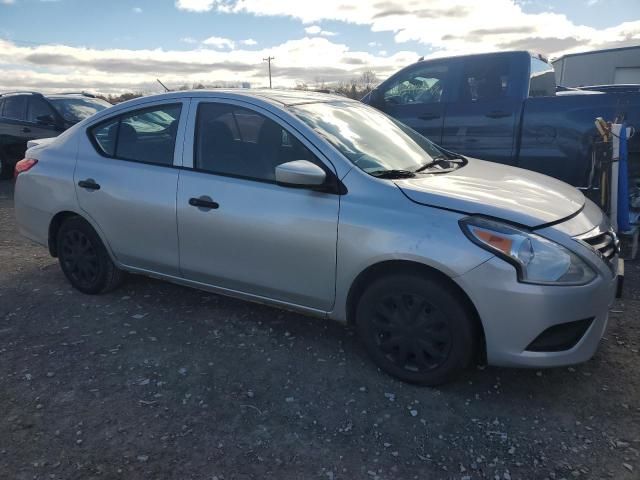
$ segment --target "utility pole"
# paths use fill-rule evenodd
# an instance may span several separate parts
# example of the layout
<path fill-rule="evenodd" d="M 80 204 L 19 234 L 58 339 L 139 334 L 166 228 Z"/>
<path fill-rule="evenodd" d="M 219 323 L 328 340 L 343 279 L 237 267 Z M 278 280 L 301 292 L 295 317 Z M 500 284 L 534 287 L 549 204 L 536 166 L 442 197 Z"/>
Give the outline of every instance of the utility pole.
<path fill-rule="evenodd" d="M 267 58 L 263 58 L 263 61 L 267 61 L 268 63 L 269 82 L 269 87 L 271 90 L 272 86 L 271 69 L 271 60 L 274 60 L 275 58 L 276 57 L 268 56 Z"/>

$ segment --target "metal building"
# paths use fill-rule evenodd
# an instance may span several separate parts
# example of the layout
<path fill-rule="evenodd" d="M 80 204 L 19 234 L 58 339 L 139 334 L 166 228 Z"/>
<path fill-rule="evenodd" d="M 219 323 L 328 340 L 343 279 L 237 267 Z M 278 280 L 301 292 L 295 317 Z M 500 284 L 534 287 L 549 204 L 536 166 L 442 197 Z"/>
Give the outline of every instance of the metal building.
<path fill-rule="evenodd" d="M 573 87 L 592 85 L 627 84 L 640 84 L 640 45 L 636 46 L 616 48 L 579 53 L 565 55 L 553 61 L 556 77 L 556 81 L 558 85 Z"/>

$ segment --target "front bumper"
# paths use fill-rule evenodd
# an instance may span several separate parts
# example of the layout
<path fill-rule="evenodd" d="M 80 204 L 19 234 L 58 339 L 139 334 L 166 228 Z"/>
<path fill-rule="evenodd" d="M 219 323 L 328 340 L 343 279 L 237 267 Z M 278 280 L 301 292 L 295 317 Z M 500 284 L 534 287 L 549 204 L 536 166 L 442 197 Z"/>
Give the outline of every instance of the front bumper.
<path fill-rule="evenodd" d="M 601 272 L 593 282 L 583 286 L 550 286 L 519 283 L 513 266 L 502 260 L 494 257 L 471 271 L 454 279 L 472 300 L 479 314 L 485 333 L 487 360 L 490 365 L 525 367 L 550 367 L 574 364 L 586 361 L 593 356 L 604 333 L 607 324 L 609 308 L 614 299 L 618 283 L 617 277 L 611 274 L 605 275 Z M 526 348 L 543 332 L 552 326 L 593 318 L 586 331 L 571 348 L 559 351 L 531 351 Z"/>

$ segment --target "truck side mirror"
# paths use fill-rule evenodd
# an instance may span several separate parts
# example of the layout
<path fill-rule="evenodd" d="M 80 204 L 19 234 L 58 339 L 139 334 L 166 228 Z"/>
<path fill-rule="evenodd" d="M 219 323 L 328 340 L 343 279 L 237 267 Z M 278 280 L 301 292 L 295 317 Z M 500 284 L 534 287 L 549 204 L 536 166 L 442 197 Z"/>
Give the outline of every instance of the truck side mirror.
<path fill-rule="evenodd" d="M 369 105 L 376 107 L 381 107 L 385 104 L 384 96 L 383 92 L 377 88 L 376 88 L 370 92 L 369 102 Z"/>
<path fill-rule="evenodd" d="M 37 124 L 45 126 L 57 126 L 55 120 L 52 115 L 48 114 L 44 115 L 41 115 L 36 118 Z"/>

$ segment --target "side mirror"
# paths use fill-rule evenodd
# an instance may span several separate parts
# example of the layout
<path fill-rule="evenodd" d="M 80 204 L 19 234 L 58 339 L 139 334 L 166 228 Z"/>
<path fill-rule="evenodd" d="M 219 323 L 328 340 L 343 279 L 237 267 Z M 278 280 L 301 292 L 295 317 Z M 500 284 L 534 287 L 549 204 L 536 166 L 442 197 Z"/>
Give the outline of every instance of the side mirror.
<path fill-rule="evenodd" d="M 56 126 L 56 124 L 55 120 L 52 115 L 46 114 L 48 115 L 43 115 L 39 116 L 36 118 L 36 122 L 40 125 L 51 126 Z"/>
<path fill-rule="evenodd" d="M 275 169 L 275 177 L 278 184 L 283 186 L 303 188 L 308 187 L 315 187 L 323 185 L 326 180 L 326 174 L 324 170 L 318 166 L 306 160 L 297 160 L 278 165 Z"/>

